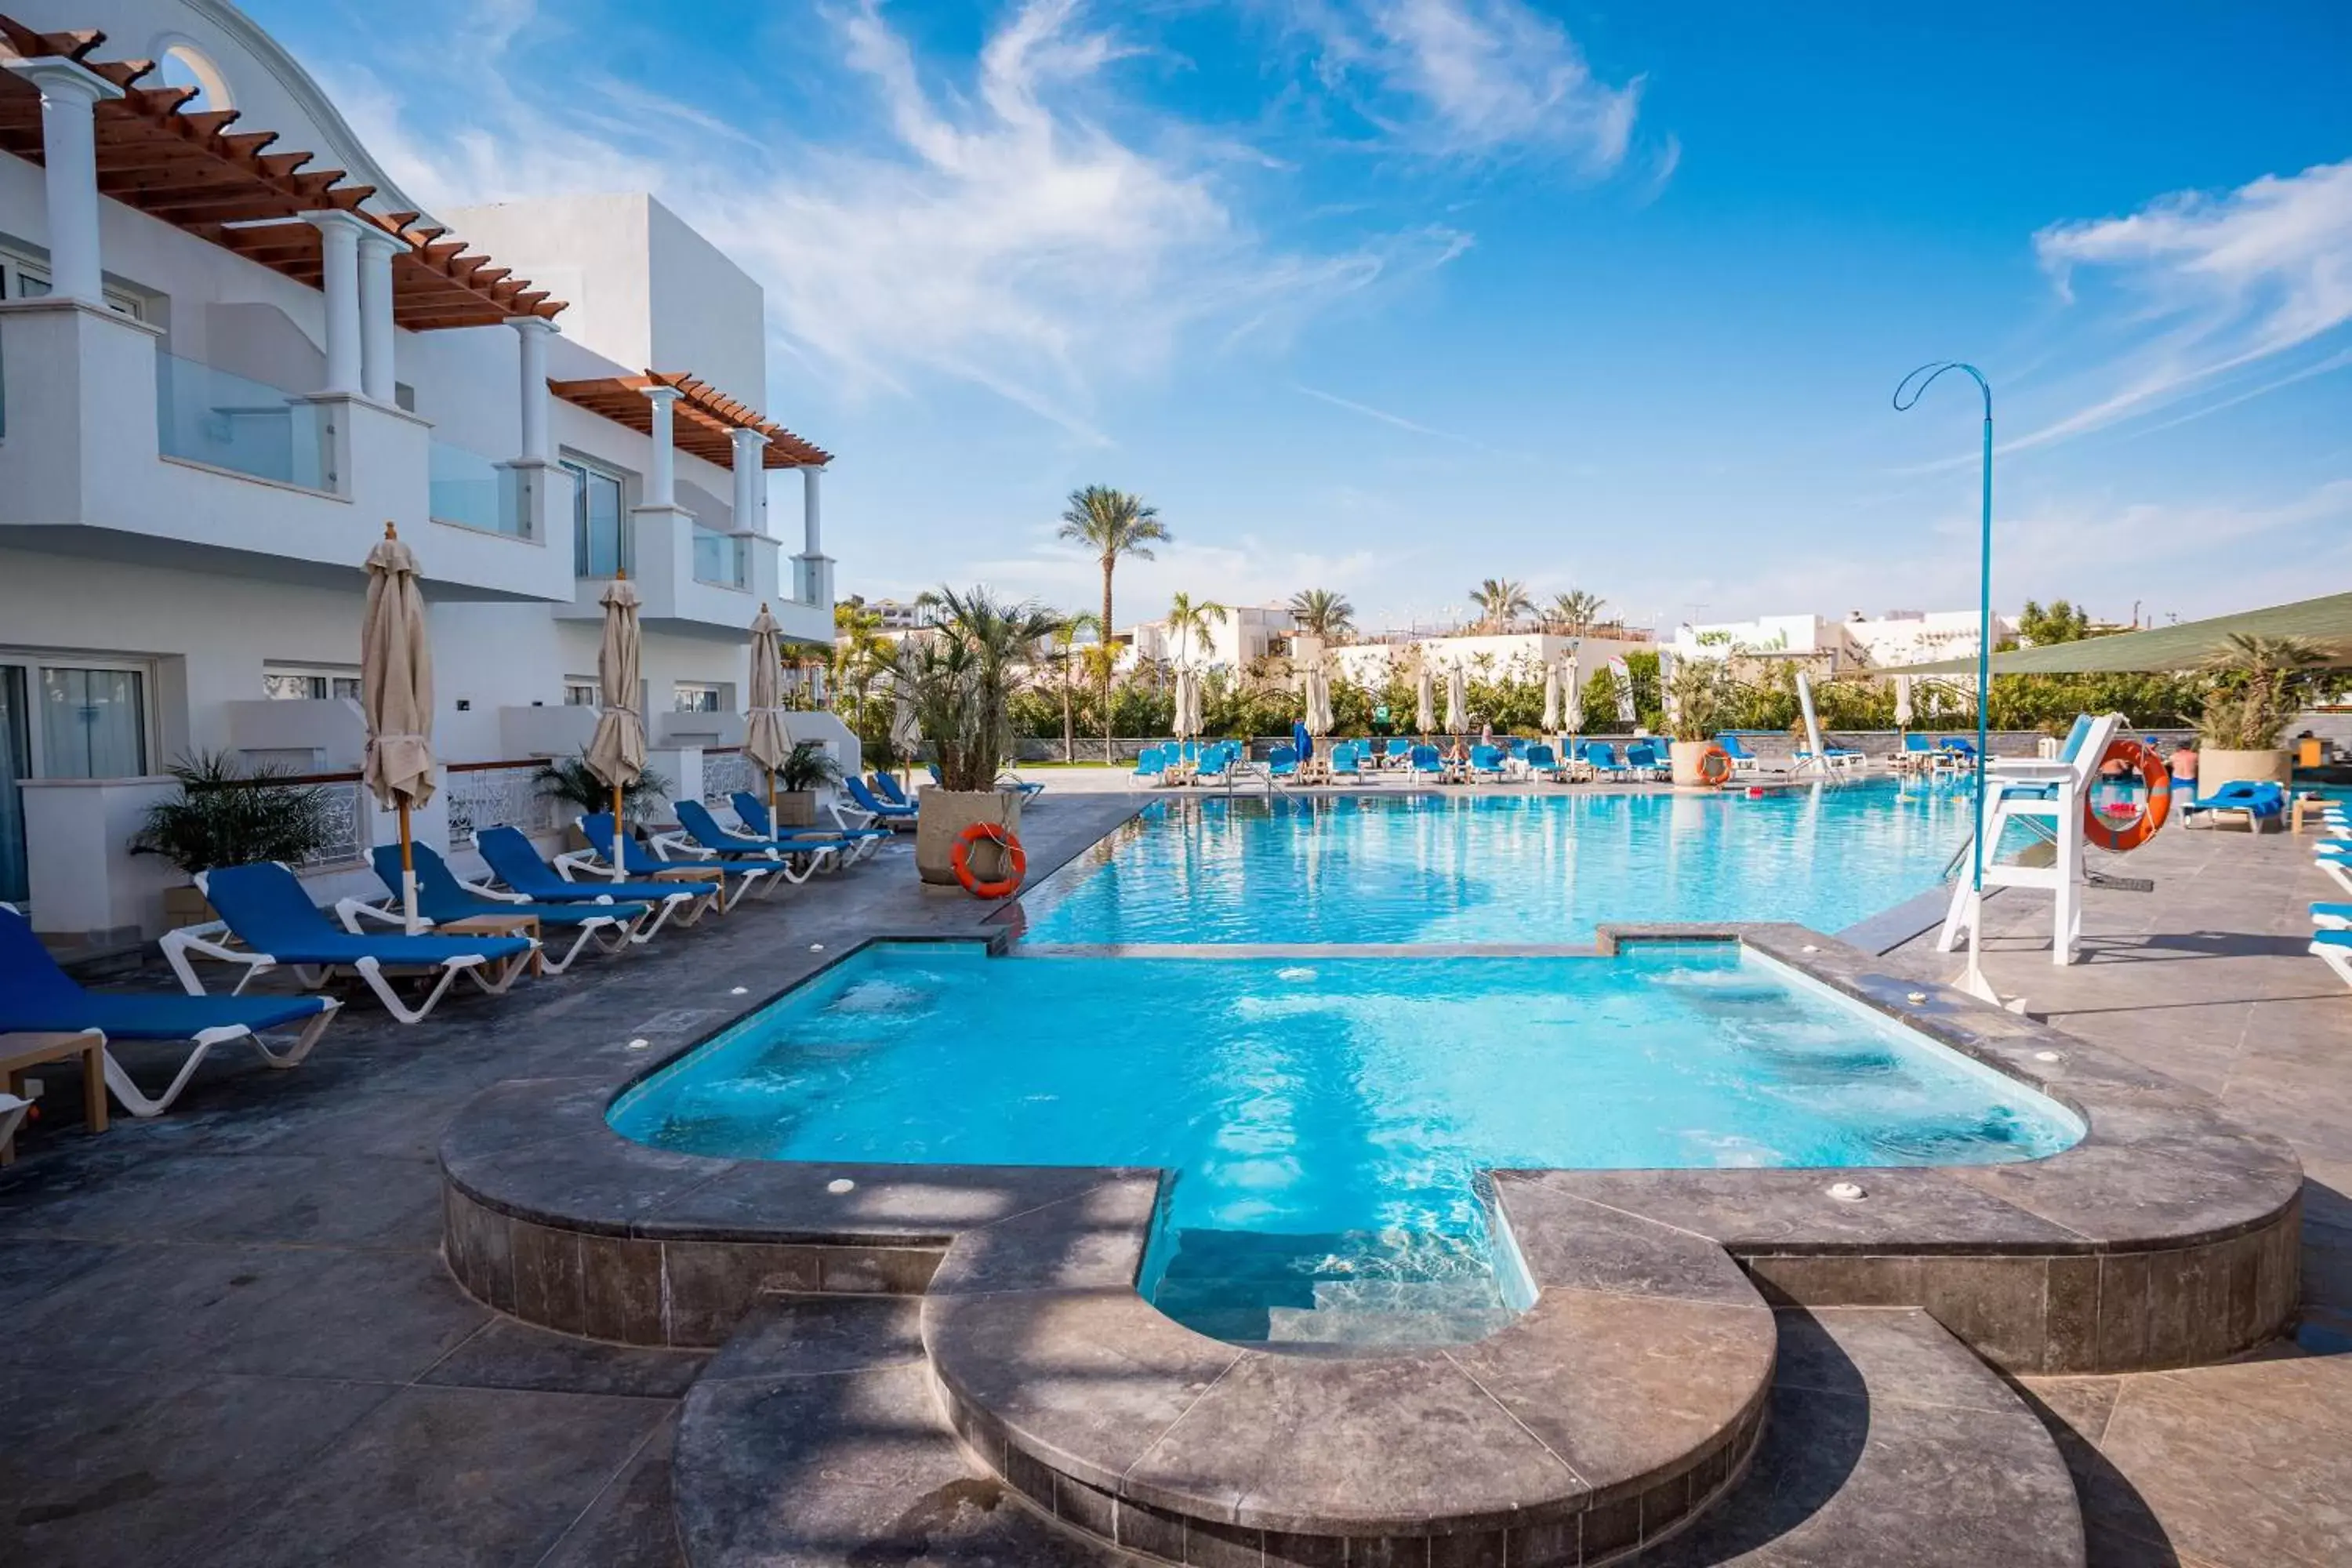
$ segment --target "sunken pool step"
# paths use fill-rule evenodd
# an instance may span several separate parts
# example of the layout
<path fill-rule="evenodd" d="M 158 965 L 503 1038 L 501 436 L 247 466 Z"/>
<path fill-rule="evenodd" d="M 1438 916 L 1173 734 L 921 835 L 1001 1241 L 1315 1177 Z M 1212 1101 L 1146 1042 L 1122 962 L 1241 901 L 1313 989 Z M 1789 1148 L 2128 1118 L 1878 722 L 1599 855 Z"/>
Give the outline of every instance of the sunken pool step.
<path fill-rule="evenodd" d="M 1470 1343 L 1507 1325 L 1517 1314 L 1504 1302 L 1485 1237 L 1395 1232 L 1270 1233 L 1185 1227 L 1171 1236 L 1150 1296 L 1156 1309 L 1195 1331 L 1230 1342 L 1267 1345 L 1382 1347 Z"/>
<path fill-rule="evenodd" d="M 1081 1196 L 961 1234 L 920 1300 L 922 1342 L 948 1418 L 988 1471 L 1073 1529 L 1148 1559 L 1189 1563 L 1506 1563 L 1540 1568 L 1610 1561 L 1669 1536 L 1738 1478 L 1760 1430 L 1776 1342 L 1772 1314 L 1727 1253 L 1692 1234 L 1586 1205 L 1575 1247 L 1546 1252 L 1536 1305 L 1472 1343 L 1299 1353 L 1207 1337 L 1158 1311 L 1133 1286 L 1156 1192 L 1151 1184 L 1110 1181 Z"/>
<path fill-rule="evenodd" d="M 1149 1552 L 1062 1521 L 975 1461 L 941 1418 L 921 1345 L 919 1301 L 908 1298 L 774 1297 L 752 1312 L 688 1395 L 678 1428 L 672 1495 L 690 1568 L 839 1568 L 886 1563 L 1141 1568 L 1163 1561 L 1213 1568 L 1376 1562 L 1422 1568 L 1511 1568 L 1528 1559 L 1475 1537 L 1419 1539 L 1351 1557 L 1290 1538 L 1202 1523 L 1166 1526 Z M 1899 1563 L 1908 1568 L 2080 1568 L 2084 1536 L 2071 1483 L 2054 1446 L 2028 1408 L 1961 1345 L 1917 1310 L 1786 1310 L 1775 1315 L 1779 1356 L 1763 1436 L 1745 1476 L 1680 1532 L 1586 1558 L 1647 1568 L 1823 1568 L 1828 1565 Z"/>

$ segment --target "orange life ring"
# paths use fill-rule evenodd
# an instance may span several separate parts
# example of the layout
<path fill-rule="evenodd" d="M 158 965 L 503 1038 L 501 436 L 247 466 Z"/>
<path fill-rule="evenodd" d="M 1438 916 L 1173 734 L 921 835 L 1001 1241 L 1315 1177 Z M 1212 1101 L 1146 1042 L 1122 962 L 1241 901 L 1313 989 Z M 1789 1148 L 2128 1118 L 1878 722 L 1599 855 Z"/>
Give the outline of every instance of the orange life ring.
<path fill-rule="evenodd" d="M 1000 900 L 1012 894 L 1020 885 L 1026 869 L 1026 855 L 1017 837 L 999 825 L 986 822 L 974 822 L 959 835 L 950 853 L 951 868 L 961 886 L 977 898 Z M 971 872 L 969 862 L 971 847 L 984 839 L 994 844 L 1002 850 L 1005 859 L 1004 875 L 997 880 L 982 882 Z"/>
<path fill-rule="evenodd" d="M 2137 770 L 2148 795 L 2146 808 L 2120 826 L 2098 810 L 2095 802 L 2085 796 L 2084 827 L 2088 841 L 2113 853 L 2128 852 L 2145 843 L 2159 830 L 2168 816 L 2172 784 L 2168 764 L 2151 748 L 2138 742 L 2121 739 L 2111 742 L 2094 773 L 2100 773 L 2111 763 L 2119 762 Z"/>
<path fill-rule="evenodd" d="M 1733 761 L 1727 752 L 1721 746 L 1710 745 L 1699 756 L 1696 766 L 1703 783 L 1719 788 L 1728 782 L 1735 771 Z"/>

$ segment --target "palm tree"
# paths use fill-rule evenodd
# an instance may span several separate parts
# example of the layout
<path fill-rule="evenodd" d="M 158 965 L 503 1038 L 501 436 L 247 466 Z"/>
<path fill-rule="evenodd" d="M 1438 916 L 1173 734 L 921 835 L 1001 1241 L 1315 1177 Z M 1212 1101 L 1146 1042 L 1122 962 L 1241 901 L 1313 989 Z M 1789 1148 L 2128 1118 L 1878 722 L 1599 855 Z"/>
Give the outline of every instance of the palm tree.
<path fill-rule="evenodd" d="M 1088 548 L 1097 555 L 1103 576 L 1100 625 L 1105 761 L 1112 761 L 1110 687 L 1114 658 L 1108 652 L 1114 626 L 1113 581 L 1116 565 L 1123 555 L 1147 560 L 1153 559 L 1152 544 L 1170 542 L 1172 537 L 1152 507 L 1135 496 L 1104 486 L 1089 486 L 1070 494 L 1056 537 Z"/>
<path fill-rule="evenodd" d="M 1289 611 L 1301 629 L 1327 642 L 1339 640 L 1353 631 L 1352 606 L 1346 597 L 1337 592 L 1318 588 L 1301 591 L 1293 595 L 1288 604 Z"/>
<path fill-rule="evenodd" d="M 1513 623 L 1532 612 L 1533 606 L 1522 583 L 1508 579 L 1486 579 L 1472 593 L 1472 600 L 1480 611 L 1481 624 L 1497 632 L 1507 629 Z"/>
<path fill-rule="evenodd" d="M 1014 745 L 1011 708 L 1017 668 L 1034 657 L 1039 645 L 1056 635 L 1062 617 L 1029 601 L 1008 602 L 977 587 L 961 592 L 944 587 L 937 592 L 937 633 L 922 638 L 897 676 L 898 689 L 912 703 L 920 731 L 934 746 L 944 788 L 954 793 L 991 790 Z"/>
<path fill-rule="evenodd" d="M 1204 654 L 1213 651 L 1213 626 L 1224 624 L 1230 617 L 1227 607 L 1213 600 L 1205 600 L 1195 605 L 1188 593 L 1179 592 L 1174 596 L 1167 619 L 1167 626 L 1172 652 L 1181 657 L 1189 639 L 1198 652 Z"/>
<path fill-rule="evenodd" d="M 1556 595 L 1549 607 L 1550 618 L 1560 625 L 1564 630 L 1574 633 L 1586 633 L 1598 622 L 1606 603 L 1599 595 L 1584 590 L 1572 590 Z"/>
<path fill-rule="evenodd" d="M 1074 700 L 1075 673 L 1079 660 L 1077 643 L 1081 633 L 1091 630 L 1100 633 L 1097 618 L 1091 612 L 1075 612 L 1062 618 L 1052 638 L 1052 658 L 1061 669 L 1065 737 L 1064 762 L 1075 761 Z"/>

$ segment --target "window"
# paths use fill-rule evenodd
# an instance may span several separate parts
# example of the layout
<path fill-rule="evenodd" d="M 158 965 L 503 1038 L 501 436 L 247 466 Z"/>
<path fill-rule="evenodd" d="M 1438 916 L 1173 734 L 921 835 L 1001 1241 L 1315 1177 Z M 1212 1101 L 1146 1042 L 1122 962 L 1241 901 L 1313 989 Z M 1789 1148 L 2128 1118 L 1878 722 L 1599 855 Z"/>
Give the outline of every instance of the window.
<path fill-rule="evenodd" d="M 682 713 L 701 713 L 715 714 L 722 711 L 723 687 L 696 683 L 677 683 L 674 688 L 674 710 Z"/>
<path fill-rule="evenodd" d="M 44 667 L 39 673 L 44 777 L 102 779 L 141 776 L 146 773 L 146 730 L 142 677 L 136 670 Z"/>
<path fill-rule="evenodd" d="M 579 459 L 565 458 L 561 465 L 574 479 L 574 574 L 579 578 L 609 578 L 634 566 L 623 501 L 623 480 L 619 475 Z"/>
<path fill-rule="evenodd" d="M 591 678 L 567 678 L 563 692 L 563 704 L 568 707 L 597 707 L 601 705 L 599 682 Z"/>
<path fill-rule="evenodd" d="M 0 300 L 35 299 L 47 296 L 51 291 L 51 276 L 47 262 L 28 250 L 0 242 Z M 140 295 L 109 284 L 104 289 L 107 307 L 132 320 L 145 320 L 145 302 Z"/>
<path fill-rule="evenodd" d="M 271 700 L 315 700 L 346 698 L 357 700 L 362 697 L 361 679 L 356 672 L 323 668 L 268 666 L 264 673 L 264 695 Z"/>

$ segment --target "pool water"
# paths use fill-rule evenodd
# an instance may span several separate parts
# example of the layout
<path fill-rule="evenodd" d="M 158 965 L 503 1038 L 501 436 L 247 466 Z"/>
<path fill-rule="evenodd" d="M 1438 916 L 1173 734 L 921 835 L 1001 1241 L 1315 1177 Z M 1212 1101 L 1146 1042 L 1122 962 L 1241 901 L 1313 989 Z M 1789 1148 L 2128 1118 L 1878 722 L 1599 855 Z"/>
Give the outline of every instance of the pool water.
<path fill-rule="evenodd" d="M 1130 829 L 1074 862 L 1024 898 L 1029 942 L 1050 944 L 1259 943 L 1584 943 L 1608 921 L 1788 921 L 1832 933 L 1931 889 L 1969 832 L 1971 795 L 1966 789 L 1886 780 L 1769 791 L 1753 799 L 1743 791 L 1379 795 L 1262 799 L 1214 796 L 1159 804 Z"/>
<path fill-rule="evenodd" d="M 629 1092 L 610 1113 L 622 1134 L 661 1147 L 716 1155 L 808 1161 L 1159 1166 L 1171 1173 L 1140 1287 L 1164 1310 L 1202 1331 L 1239 1340 L 1474 1339 L 1507 1317 L 1514 1303 L 1507 1255 L 1499 1260 L 1481 1172 L 1505 1167 L 1823 1166 L 1987 1163 L 2042 1157 L 2079 1139 L 2081 1123 L 2057 1104 L 1734 943 L 1633 944 L 1615 958 L 989 958 L 977 944 L 882 944 L 853 955 Z"/>

